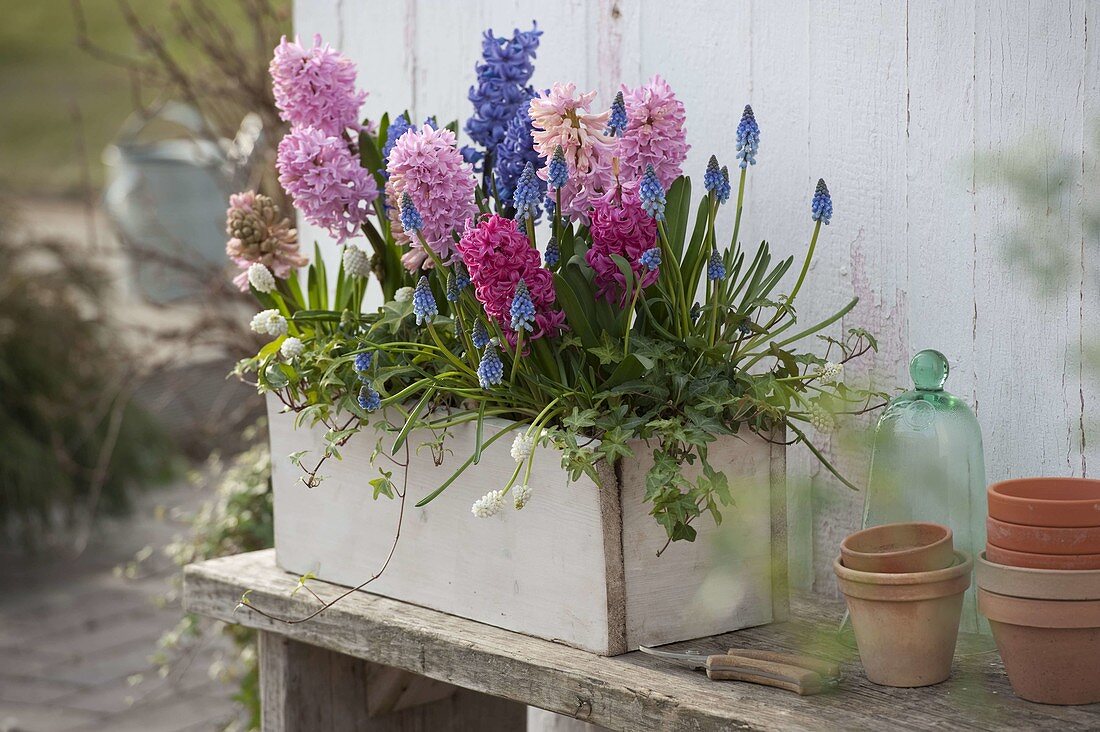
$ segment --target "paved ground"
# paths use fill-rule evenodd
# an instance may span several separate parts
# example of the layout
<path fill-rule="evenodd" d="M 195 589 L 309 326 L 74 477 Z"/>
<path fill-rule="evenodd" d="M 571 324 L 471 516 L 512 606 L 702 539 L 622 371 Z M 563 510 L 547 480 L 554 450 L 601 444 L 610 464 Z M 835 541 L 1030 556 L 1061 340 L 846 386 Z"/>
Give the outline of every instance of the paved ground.
<path fill-rule="evenodd" d="M 184 528 L 165 508 L 197 507 L 203 496 L 196 488 L 183 485 L 144 496 L 132 519 L 105 523 L 80 557 L 57 552 L 28 558 L 0 552 L 0 732 L 123 731 L 162 732 L 218 729 L 235 714 L 231 688 L 209 678 L 208 669 L 215 648 L 206 645 L 187 663 L 163 680 L 152 672 L 149 659 L 162 632 L 173 627 L 181 616 L 177 602 L 161 608 L 153 602 L 169 588 L 174 570 L 167 560 L 154 559 L 140 580 L 116 576 L 115 568 L 131 559 L 144 546 L 162 547 Z"/>

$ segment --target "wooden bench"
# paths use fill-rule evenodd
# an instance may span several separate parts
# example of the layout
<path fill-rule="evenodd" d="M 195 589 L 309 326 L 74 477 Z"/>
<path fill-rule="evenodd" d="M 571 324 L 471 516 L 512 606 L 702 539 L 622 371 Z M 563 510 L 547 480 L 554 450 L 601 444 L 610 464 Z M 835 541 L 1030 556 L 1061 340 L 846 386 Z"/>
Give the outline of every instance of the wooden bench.
<path fill-rule="evenodd" d="M 609 658 L 366 593 L 355 593 L 306 623 L 284 624 L 237 605 L 246 590 L 251 604 L 282 617 L 300 618 L 318 608 L 318 601 L 306 591 L 294 593 L 298 578 L 277 568 L 272 550 L 207 561 L 186 568 L 184 606 L 191 612 L 258 629 L 264 729 L 278 732 L 368 730 L 374 731 L 521 730 L 528 728 L 528 705 L 570 718 L 531 711 L 531 729 L 571 729 L 579 719 L 612 730 L 899 730 L 964 729 L 971 730 L 1100 729 L 1100 706 L 1058 707 L 1028 703 L 1013 696 L 998 656 L 986 639 L 964 637 L 957 652 L 955 673 L 947 683 L 920 689 L 895 689 L 873 685 L 864 678 L 852 642 L 835 632 L 842 605 L 802 599 L 792 603 L 792 621 L 671 646 L 716 652 L 733 646 L 804 652 L 842 662 L 844 678 L 836 691 L 807 697 L 751 684 L 709 681 L 703 674 L 636 653 Z M 335 598 L 344 588 L 313 581 L 309 586 L 323 599 Z"/>

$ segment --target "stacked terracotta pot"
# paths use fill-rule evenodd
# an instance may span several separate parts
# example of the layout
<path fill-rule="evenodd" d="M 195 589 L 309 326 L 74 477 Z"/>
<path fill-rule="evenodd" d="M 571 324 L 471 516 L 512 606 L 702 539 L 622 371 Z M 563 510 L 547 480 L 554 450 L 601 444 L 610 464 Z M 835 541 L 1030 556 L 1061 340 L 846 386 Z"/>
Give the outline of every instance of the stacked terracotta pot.
<path fill-rule="evenodd" d="M 834 565 L 839 586 L 846 599 L 861 660 L 869 680 L 878 684 L 901 687 L 926 686 L 944 681 L 949 677 L 958 633 L 964 594 L 970 584 L 973 562 L 966 552 L 954 551 L 951 530 L 944 526 L 927 523 L 902 523 L 873 527 L 846 537 Z"/>
<path fill-rule="evenodd" d="M 988 618 L 1011 685 L 1018 696 L 1031 701 L 1054 704 L 1083 704 L 1100 702 L 1100 587 L 1100 480 L 1061 478 L 1027 478 L 994 483 L 988 490 L 987 547 L 977 566 L 978 610 Z"/>

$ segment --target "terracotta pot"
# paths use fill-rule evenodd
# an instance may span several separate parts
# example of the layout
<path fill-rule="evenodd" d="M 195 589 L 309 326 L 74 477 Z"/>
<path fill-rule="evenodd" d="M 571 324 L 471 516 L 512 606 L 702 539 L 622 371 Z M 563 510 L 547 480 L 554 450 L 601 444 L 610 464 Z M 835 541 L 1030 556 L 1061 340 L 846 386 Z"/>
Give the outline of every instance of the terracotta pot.
<path fill-rule="evenodd" d="M 993 483 L 988 489 L 988 516 L 1004 522 L 1023 525 L 1057 527 L 1087 527 L 1100 526 L 1100 480 L 1079 478 L 1022 478 Z"/>
<path fill-rule="evenodd" d="M 1029 526 L 1003 522 L 990 517 L 987 521 L 987 532 L 988 544 L 1016 551 L 1043 554 L 1076 555 L 1100 553 L 1100 526 L 1088 527 L 1063 527 Z"/>
<path fill-rule="evenodd" d="M 932 571 L 950 566 L 954 560 L 952 533 L 948 527 L 933 523 L 909 522 L 882 525 L 868 528 L 850 535 L 842 542 L 840 552 L 843 566 L 862 572 L 902 573 Z"/>
<path fill-rule="evenodd" d="M 975 580 L 978 587 L 996 594 L 1025 598 L 1056 600 L 1100 600 L 1100 570 L 1059 570 L 1024 568 L 993 563 L 982 553 L 975 563 Z"/>
<path fill-rule="evenodd" d="M 1018 552 L 987 544 L 985 555 L 989 561 L 1002 565 L 1025 568 L 1067 570 L 1095 570 L 1100 569 L 1100 554 L 1059 555 Z"/>
<path fill-rule="evenodd" d="M 1068 705 L 1100 702 L 1100 678 L 1096 659 L 1100 657 L 1100 600 L 1077 601 L 1032 599 L 1004 596 L 978 588 L 978 610 L 989 619 L 994 638 L 1014 692 L 1021 698 L 1040 703 Z"/>
<path fill-rule="evenodd" d="M 877 684 L 900 687 L 917 687 L 940 683 L 949 677 L 957 638 L 964 594 L 970 583 L 973 561 L 963 552 L 955 552 L 955 564 L 947 568 L 928 572 L 906 573 L 868 573 L 844 567 L 839 556 L 833 563 L 839 586 L 845 596 L 861 660 L 869 680 Z"/>

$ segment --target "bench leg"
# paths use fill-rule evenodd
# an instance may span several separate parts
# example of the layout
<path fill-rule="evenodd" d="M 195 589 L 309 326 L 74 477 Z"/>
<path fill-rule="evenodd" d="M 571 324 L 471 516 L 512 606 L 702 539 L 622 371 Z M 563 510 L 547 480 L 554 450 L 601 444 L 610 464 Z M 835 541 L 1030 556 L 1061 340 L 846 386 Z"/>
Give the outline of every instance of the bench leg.
<path fill-rule="evenodd" d="M 522 732 L 526 727 L 526 707 L 521 704 L 456 687 L 407 672 L 294 641 L 270 632 L 259 632 L 259 656 L 263 732 L 420 732 L 478 730 L 489 732 Z"/>

